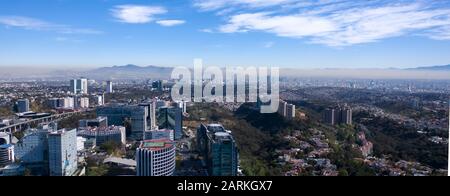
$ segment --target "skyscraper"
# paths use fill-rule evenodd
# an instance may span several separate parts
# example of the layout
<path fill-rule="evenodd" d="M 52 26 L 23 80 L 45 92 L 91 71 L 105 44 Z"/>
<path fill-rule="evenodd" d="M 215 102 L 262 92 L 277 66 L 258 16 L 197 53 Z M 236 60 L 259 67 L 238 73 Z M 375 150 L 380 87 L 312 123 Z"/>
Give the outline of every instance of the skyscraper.
<path fill-rule="evenodd" d="M 36 129 L 32 129 L 30 134 L 24 136 L 15 146 L 14 152 L 17 159 L 21 164 L 30 169 L 37 175 L 48 175 L 49 171 L 48 161 L 49 155 L 48 134 L 56 130 L 56 125 L 48 126 L 50 125 L 45 125 Z"/>
<path fill-rule="evenodd" d="M 343 108 L 339 107 L 337 108 L 330 108 L 325 110 L 323 114 L 323 120 L 325 123 L 330 125 L 343 124 L 351 125 L 352 123 L 352 111 L 350 108 L 346 107 Z"/>
<path fill-rule="evenodd" d="M 76 79 L 70 80 L 70 92 L 74 94 L 88 94 L 88 80 L 85 78 L 79 78 L 81 79 Z"/>
<path fill-rule="evenodd" d="M 205 125 L 202 124 L 197 131 L 197 144 L 198 148 L 206 163 L 208 170 L 209 175 L 214 176 L 237 176 L 238 160 L 238 152 L 235 141 L 230 131 L 225 130 L 223 126 L 219 124 L 215 124 Z"/>
<path fill-rule="evenodd" d="M 289 120 L 293 120 L 295 118 L 296 114 L 296 106 L 292 104 L 287 104 L 286 109 L 286 118 Z"/>
<path fill-rule="evenodd" d="M 78 93 L 77 88 L 77 81 L 76 79 L 72 79 L 71 81 L 70 79 L 70 87 L 69 91 L 73 94 L 77 94 Z"/>
<path fill-rule="evenodd" d="M 49 168 L 50 176 L 72 176 L 77 169 L 77 140 L 76 129 L 68 130 L 63 129 L 53 132 L 51 132 L 48 137 L 49 151 Z"/>
<path fill-rule="evenodd" d="M 281 116 L 285 117 L 283 116 L 286 116 L 287 106 L 287 102 L 283 101 L 280 100 L 279 109 L 278 107 L 278 112 Z"/>
<path fill-rule="evenodd" d="M 286 101 L 280 100 L 279 103 L 278 114 L 279 114 L 289 120 L 293 120 L 295 118 L 296 114 L 296 106 L 292 104 L 287 103 Z"/>
<path fill-rule="evenodd" d="M 29 112 L 30 110 L 30 104 L 28 99 L 21 99 L 17 101 L 17 109 L 19 113 Z"/>
<path fill-rule="evenodd" d="M 147 118 L 147 122 L 149 129 L 153 129 L 157 128 L 156 111 L 157 110 L 156 106 L 156 102 L 154 101 L 148 101 L 150 102 L 146 102 L 139 104 L 139 106 L 144 107 L 146 107 L 148 115 Z"/>
<path fill-rule="evenodd" d="M 327 124 L 331 125 L 335 125 L 335 109 L 333 109 L 329 108 L 331 109 L 326 109 L 324 112 L 323 117 L 323 121 Z"/>
<path fill-rule="evenodd" d="M 136 151 L 136 160 L 137 166 L 136 168 L 137 176 L 172 176 L 175 170 L 176 162 L 175 163 L 176 151 L 175 144 L 171 141 L 167 139 L 161 139 L 159 140 L 148 140 L 141 142 L 140 147 Z"/>
<path fill-rule="evenodd" d="M 158 111 L 157 117 L 158 127 L 162 129 L 170 129 L 175 131 L 175 140 L 181 139 L 183 135 L 182 124 L 183 117 L 181 108 L 175 107 L 161 107 Z"/>
<path fill-rule="evenodd" d="M 208 161 L 210 166 L 209 169 L 209 174 L 212 176 L 237 176 L 237 168 L 238 164 L 237 155 L 237 150 L 235 141 L 231 134 L 227 132 L 217 132 L 210 141 L 211 149 Z"/>
<path fill-rule="evenodd" d="M 106 93 L 113 93 L 113 82 L 111 81 L 107 81 Z"/>

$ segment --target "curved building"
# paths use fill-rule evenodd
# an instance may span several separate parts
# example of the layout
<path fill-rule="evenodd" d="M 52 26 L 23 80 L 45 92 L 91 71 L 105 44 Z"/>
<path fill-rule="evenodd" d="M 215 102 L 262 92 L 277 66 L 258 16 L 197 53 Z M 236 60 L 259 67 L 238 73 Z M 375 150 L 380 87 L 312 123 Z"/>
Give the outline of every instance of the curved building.
<path fill-rule="evenodd" d="M 4 145 L 0 145 L 0 166 L 5 166 L 9 164 L 14 162 L 14 146 L 10 144 L 2 144 Z"/>
<path fill-rule="evenodd" d="M 171 176 L 174 174 L 176 162 L 175 163 L 176 149 L 174 142 L 168 139 L 161 139 L 159 140 L 147 140 L 142 142 L 140 146 L 136 151 L 136 159 L 137 165 L 136 169 L 137 173 L 137 176 Z"/>
<path fill-rule="evenodd" d="M 9 134 L 2 132 L 0 132 L 0 145 L 9 144 L 10 142 L 10 138 Z"/>

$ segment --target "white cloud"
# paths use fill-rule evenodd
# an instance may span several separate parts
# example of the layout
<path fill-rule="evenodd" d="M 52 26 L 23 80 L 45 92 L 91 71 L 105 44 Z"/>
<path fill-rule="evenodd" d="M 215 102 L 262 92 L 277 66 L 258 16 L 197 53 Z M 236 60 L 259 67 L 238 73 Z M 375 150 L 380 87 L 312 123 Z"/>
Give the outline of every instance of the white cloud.
<path fill-rule="evenodd" d="M 220 28 L 221 31 L 227 33 L 240 32 L 255 31 L 265 31 L 269 32 L 274 33 L 280 36 L 301 38 L 301 37 L 313 35 L 320 34 L 336 30 L 337 27 L 331 22 L 327 20 L 323 19 L 319 17 L 307 16 L 296 15 L 280 16 L 272 16 L 267 13 L 257 13 L 253 14 L 241 14 L 233 16 L 230 20 L 229 24 L 225 25 Z"/>
<path fill-rule="evenodd" d="M 54 40 L 58 42 L 67 42 L 76 43 L 80 43 L 84 41 L 82 40 L 73 38 L 65 37 L 56 37 Z"/>
<path fill-rule="evenodd" d="M 9 27 L 13 27 L 22 28 L 28 30 L 51 31 L 64 34 L 101 34 L 104 32 L 93 29 L 83 28 L 77 28 L 66 25 L 64 25 L 56 24 L 41 20 L 33 18 L 26 17 L 20 16 L 0 16 L 0 24 L 2 24 Z"/>
<path fill-rule="evenodd" d="M 49 23 L 39 20 L 31 18 L 18 16 L 1 16 L 0 19 L 0 23 L 8 26 L 25 28 L 28 29 L 42 29 L 47 28 L 52 25 L 49 24 Z"/>
<path fill-rule="evenodd" d="M 253 8 L 264 7 L 279 5 L 299 1 L 297 0 L 195 0 L 194 5 L 202 10 L 216 10 L 227 7 L 242 6 Z"/>
<path fill-rule="evenodd" d="M 429 33 L 426 35 L 433 39 L 438 40 L 450 40 L 450 25 L 439 28 L 435 29 L 434 29 Z"/>
<path fill-rule="evenodd" d="M 445 40 L 450 40 L 450 9 L 447 4 L 447 7 L 424 4 L 420 1 L 412 2 L 401 1 L 395 2 L 379 0 L 359 2 L 344 0 L 337 1 L 323 0 L 319 0 L 310 2 L 302 1 L 296 1 L 296 3 L 281 0 L 267 2 L 266 6 L 272 3 L 274 6 L 282 4 L 284 8 L 274 8 L 270 10 L 251 12 L 253 11 L 244 9 L 237 13 L 230 14 L 227 18 L 227 24 L 219 26 L 219 31 L 225 33 L 237 33 L 257 31 L 263 32 L 272 33 L 278 36 L 302 39 L 306 39 L 310 42 L 338 47 L 373 42 L 388 38 L 406 35 L 416 35 L 419 31 L 423 35 L 433 39 Z M 252 3 L 253 6 L 262 5 L 256 0 L 238 0 L 242 2 Z M 289 7 L 289 11 L 283 10 Z"/>
<path fill-rule="evenodd" d="M 205 33 L 214 33 L 214 30 L 213 30 L 209 28 L 204 28 L 206 29 L 201 29 L 198 31 Z"/>
<path fill-rule="evenodd" d="M 267 42 L 263 44 L 263 47 L 266 48 L 272 48 L 275 44 L 275 42 Z"/>
<path fill-rule="evenodd" d="M 170 27 L 173 26 L 181 25 L 185 23 L 187 23 L 183 20 L 160 20 L 156 22 L 158 24 L 162 26 Z"/>
<path fill-rule="evenodd" d="M 112 10 L 112 15 L 116 18 L 121 22 L 126 23 L 139 24 L 152 22 L 154 20 L 154 16 L 167 13 L 167 11 L 164 7 L 154 6 L 131 5 L 130 5 L 121 5 L 114 7 Z"/>

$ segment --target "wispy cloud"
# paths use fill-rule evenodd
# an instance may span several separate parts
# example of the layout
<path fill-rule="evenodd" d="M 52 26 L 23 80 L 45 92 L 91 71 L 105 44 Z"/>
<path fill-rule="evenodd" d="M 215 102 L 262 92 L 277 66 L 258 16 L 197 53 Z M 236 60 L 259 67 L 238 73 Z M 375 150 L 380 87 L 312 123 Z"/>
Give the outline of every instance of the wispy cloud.
<path fill-rule="evenodd" d="M 18 16 L 0 16 L 0 23 L 8 27 L 13 27 L 20 28 L 28 30 L 49 31 L 53 31 L 58 33 L 67 34 L 102 34 L 103 32 L 98 30 L 86 28 L 78 28 L 67 25 L 56 24 L 38 19 L 28 17 Z"/>
<path fill-rule="evenodd" d="M 155 20 L 154 16 L 158 15 L 167 13 L 167 11 L 164 7 L 154 6 L 132 5 L 118 5 L 120 6 L 116 6 L 111 10 L 112 14 L 119 22 L 137 24 L 148 23 L 153 21 Z"/>
<path fill-rule="evenodd" d="M 58 42 L 65 42 L 76 43 L 80 43 L 85 41 L 79 39 L 67 37 L 56 37 L 54 40 Z"/>
<path fill-rule="evenodd" d="M 426 1 L 420 0 L 410 1 L 402 0 L 392 1 L 384 0 L 362 1 L 338 0 L 314 0 L 310 1 L 300 0 L 271 0 L 267 1 L 251 0 L 233 0 L 227 1 L 197 0 L 194 5 L 203 10 L 214 10 L 217 14 L 231 5 L 241 6 L 238 11 L 228 13 L 225 17 L 227 22 L 218 28 L 221 33 L 240 33 L 257 31 L 271 33 L 277 36 L 308 40 L 308 42 L 322 44 L 335 47 L 374 42 L 388 38 L 394 37 L 420 34 L 429 38 L 441 40 L 450 40 L 450 5 L 437 1 Z"/>
<path fill-rule="evenodd" d="M 209 28 L 205 28 L 203 29 L 199 29 L 200 32 L 207 33 L 214 33 L 214 30 Z"/>
<path fill-rule="evenodd" d="M 205 11 L 212 10 L 216 10 L 228 7 L 239 6 L 243 6 L 251 8 L 265 7 L 272 6 L 281 5 L 298 1 L 299 0 L 195 0 L 194 5 L 199 8 Z"/>
<path fill-rule="evenodd" d="M 158 24 L 162 26 L 170 27 L 173 26 L 181 25 L 186 23 L 186 21 L 182 20 L 160 20 L 156 22 Z"/>
<path fill-rule="evenodd" d="M 271 48 L 275 46 L 275 42 L 265 42 L 263 45 L 264 48 Z"/>

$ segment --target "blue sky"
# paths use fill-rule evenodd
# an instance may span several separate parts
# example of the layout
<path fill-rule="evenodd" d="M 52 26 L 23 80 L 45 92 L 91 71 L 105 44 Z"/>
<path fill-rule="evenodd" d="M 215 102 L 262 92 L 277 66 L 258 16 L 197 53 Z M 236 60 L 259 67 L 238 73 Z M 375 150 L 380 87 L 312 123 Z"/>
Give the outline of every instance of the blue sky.
<path fill-rule="evenodd" d="M 344 0 L 133 0 L 15 0 L 0 2 L 0 66 L 71 67 L 98 67 L 127 64 L 171 66 L 191 65 L 194 58 L 204 58 L 205 64 L 221 66 L 274 66 L 300 68 L 369 68 L 408 67 L 450 64 L 450 0 L 399 0 L 395 1 L 381 0 L 362 1 Z"/>

